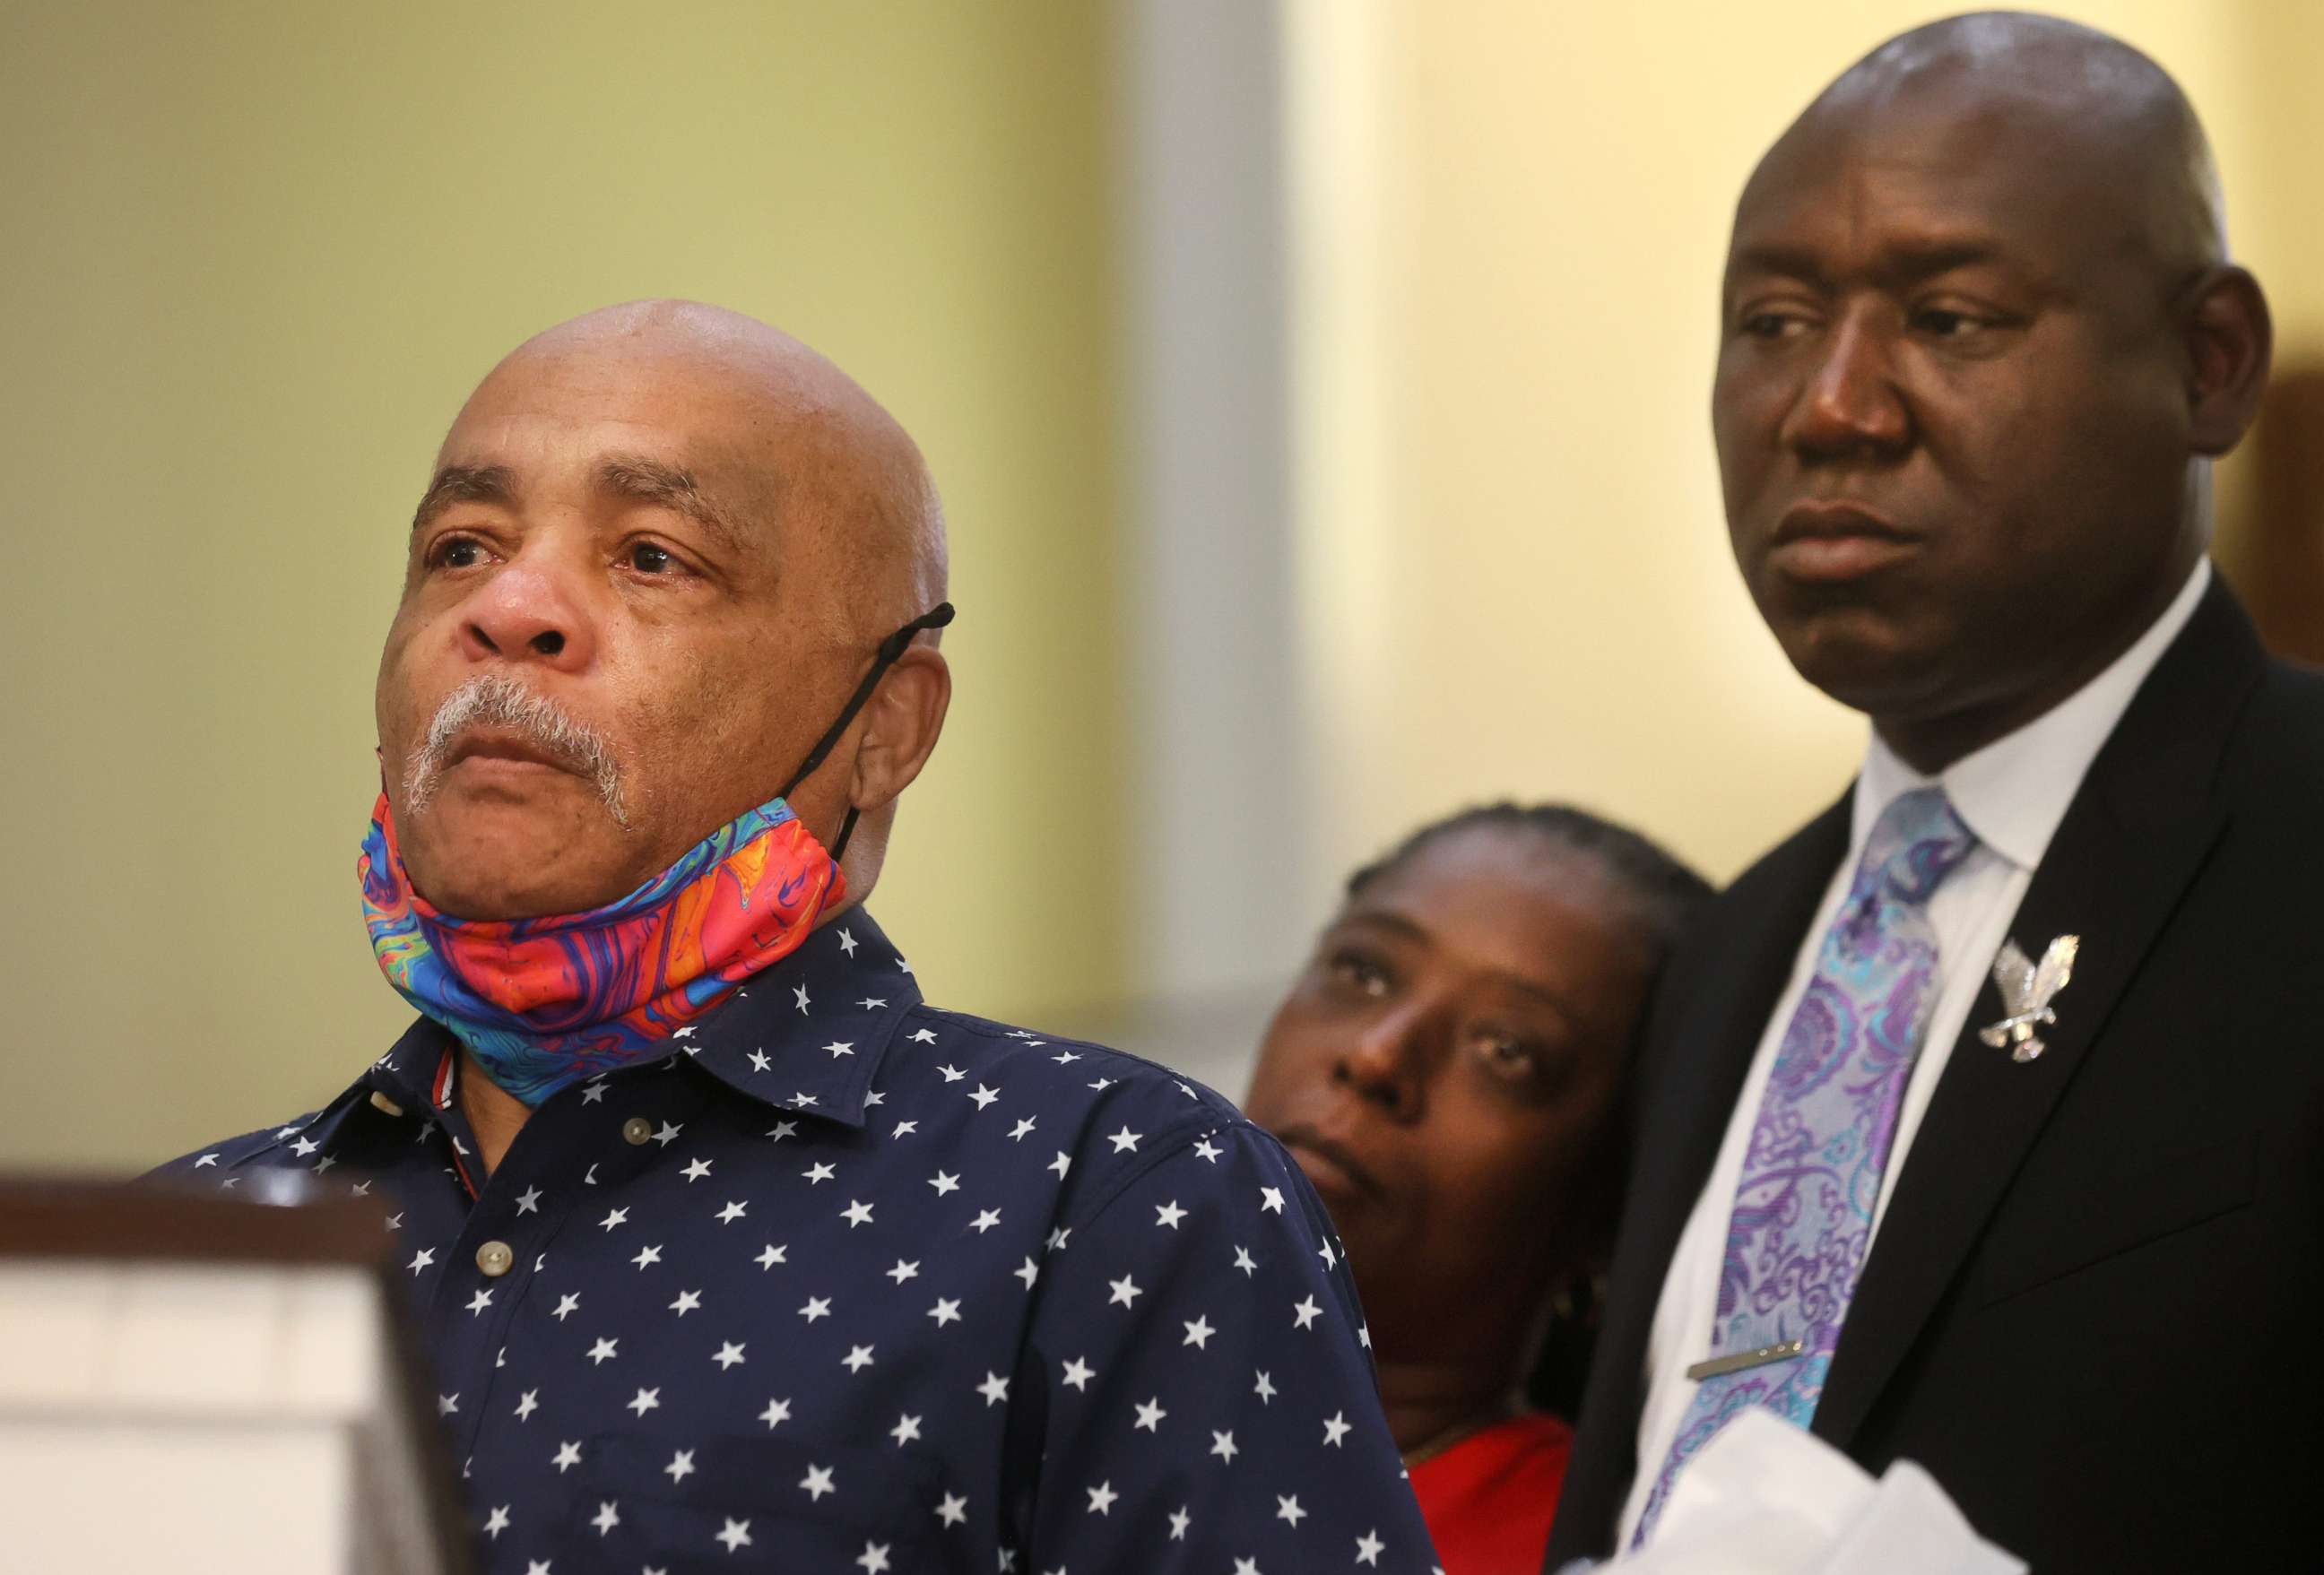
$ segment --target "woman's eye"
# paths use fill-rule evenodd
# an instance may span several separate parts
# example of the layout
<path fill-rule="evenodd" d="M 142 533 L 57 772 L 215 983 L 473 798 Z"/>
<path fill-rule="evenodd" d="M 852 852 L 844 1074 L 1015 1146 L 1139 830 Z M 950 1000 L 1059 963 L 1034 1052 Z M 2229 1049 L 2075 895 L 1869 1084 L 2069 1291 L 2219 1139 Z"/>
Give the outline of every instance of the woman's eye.
<path fill-rule="evenodd" d="M 1368 996 L 1378 997 L 1387 994 L 1391 981 L 1387 971 L 1371 959 L 1360 953 L 1342 951 L 1334 954 L 1331 960 L 1331 970 L 1334 976 Z"/>

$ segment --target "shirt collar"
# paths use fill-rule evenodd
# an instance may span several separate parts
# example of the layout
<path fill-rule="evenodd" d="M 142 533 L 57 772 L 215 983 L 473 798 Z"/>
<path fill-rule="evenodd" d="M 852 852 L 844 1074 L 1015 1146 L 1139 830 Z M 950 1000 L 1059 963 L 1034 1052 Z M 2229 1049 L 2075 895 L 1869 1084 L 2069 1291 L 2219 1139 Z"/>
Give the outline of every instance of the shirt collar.
<path fill-rule="evenodd" d="M 1933 778 L 1914 770 L 1873 733 L 1853 800 L 1851 854 L 1862 848 L 1882 810 L 1904 793 L 1939 781 L 1955 810 L 1981 843 L 2024 871 L 2036 868 L 2092 761 L 2152 669 L 2190 618 L 2211 578 L 2211 566 L 2202 557 L 2166 610 L 2113 663 L 2067 699 L 2012 733 L 1961 759 Z"/>
<path fill-rule="evenodd" d="M 909 967 L 866 911 L 855 908 L 821 926 L 791 954 L 742 982 L 733 997 L 676 1037 L 672 1055 L 645 1064 L 661 1064 L 681 1055 L 733 1090 L 766 1105 L 861 1128 L 866 1123 L 867 1096 L 886 1049 L 922 998 Z M 358 1080 L 357 1088 L 381 1091 L 407 1110 L 435 1109 L 445 1094 L 439 1074 L 451 1037 L 440 1026 L 423 1016 Z"/>

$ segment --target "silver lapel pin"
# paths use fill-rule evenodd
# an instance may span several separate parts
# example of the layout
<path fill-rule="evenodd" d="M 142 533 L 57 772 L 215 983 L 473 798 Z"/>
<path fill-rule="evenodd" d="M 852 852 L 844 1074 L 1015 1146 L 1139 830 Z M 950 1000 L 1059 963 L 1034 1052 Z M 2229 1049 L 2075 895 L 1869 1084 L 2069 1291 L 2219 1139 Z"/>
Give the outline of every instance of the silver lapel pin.
<path fill-rule="evenodd" d="M 2046 1046 L 2035 1029 L 2057 1021 L 2050 1004 L 2053 997 L 2069 983 L 2080 943 L 2078 935 L 2065 935 L 2052 940 L 2037 965 L 2012 939 L 2006 942 L 1993 966 L 1993 976 L 2008 1016 L 1980 1030 L 1980 1037 L 1989 1047 L 2011 1046 L 2014 1060 L 2022 1064 L 2037 1058 Z"/>

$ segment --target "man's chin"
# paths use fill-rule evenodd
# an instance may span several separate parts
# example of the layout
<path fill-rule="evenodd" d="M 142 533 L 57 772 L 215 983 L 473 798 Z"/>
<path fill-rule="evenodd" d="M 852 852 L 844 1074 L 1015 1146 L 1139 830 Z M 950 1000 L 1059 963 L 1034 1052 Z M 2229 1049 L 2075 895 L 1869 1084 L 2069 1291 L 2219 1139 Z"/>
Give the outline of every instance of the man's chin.
<path fill-rule="evenodd" d="M 399 822 L 400 852 L 413 888 L 429 905 L 448 916 L 487 921 L 542 917 L 586 911 L 618 898 L 638 883 L 629 865 L 635 852 L 600 806 L 592 814 L 549 813 L 540 807 L 447 797 L 434 801 L 407 826 Z"/>

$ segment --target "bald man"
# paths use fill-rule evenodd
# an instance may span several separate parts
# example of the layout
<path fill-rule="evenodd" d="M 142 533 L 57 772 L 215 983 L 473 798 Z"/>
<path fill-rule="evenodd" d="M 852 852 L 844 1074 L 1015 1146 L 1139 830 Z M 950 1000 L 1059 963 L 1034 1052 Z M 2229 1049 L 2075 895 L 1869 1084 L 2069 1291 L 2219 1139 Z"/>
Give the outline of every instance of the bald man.
<path fill-rule="evenodd" d="M 936 496 L 913 442 L 861 388 L 804 345 L 736 313 L 650 302 L 594 314 L 530 340 L 490 373 L 451 426 L 413 521 L 403 598 L 384 647 L 376 695 L 383 787 L 358 864 L 365 918 L 381 967 L 420 1018 L 322 1111 L 188 1156 L 166 1171 L 194 1185 L 238 1188 L 254 1171 L 289 1167 L 383 1200 L 487 1570 L 1144 1570 L 1430 1566 L 1429 1543 L 1379 1411 L 1360 1313 L 1328 1220 L 1295 1163 L 1219 1096 L 1137 1059 L 926 1007 L 905 960 L 860 905 L 876 884 L 896 804 L 935 748 L 947 707 L 945 539 Z"/>
<path fill-rule="evenodd" d="M 2259 286 L 2228 259 L 2216 182 L 2195 114 L 2161 68 L 2117 41 L 2054 19 L 1993 14 L 1937 23 L 1889 41 L 1835 81 L 1765 154 L 1739 199 L 1725 273 L 1712 418 L 1733 550 L 1755 603 L 1802 677 L 1870 719 L 1867 758 L 1849 793 L 1738 880 L 1667 971 L 1646 1030 L 1636 1171 L 1550 1566 L 1646 1541 L 1689 1462 L 1740 1411 L 1759 1407 L 1812 1430 L 1875 1471 L 1903 1457 L 1927 1466 L 1981 1531 L 2046 1571 L 2310 1568 L 2317 1559 L 2302 1512 L 2324 1460 L 2315 1333 L 2324 1300 L 2324 972 L 2313 961 L 2324 935 L 2324 685 L 2265 659 L 2241 609 L 2207 566 L 2210 463 L 2242 438 L 2266 382 L 2271 329 Z"/>

